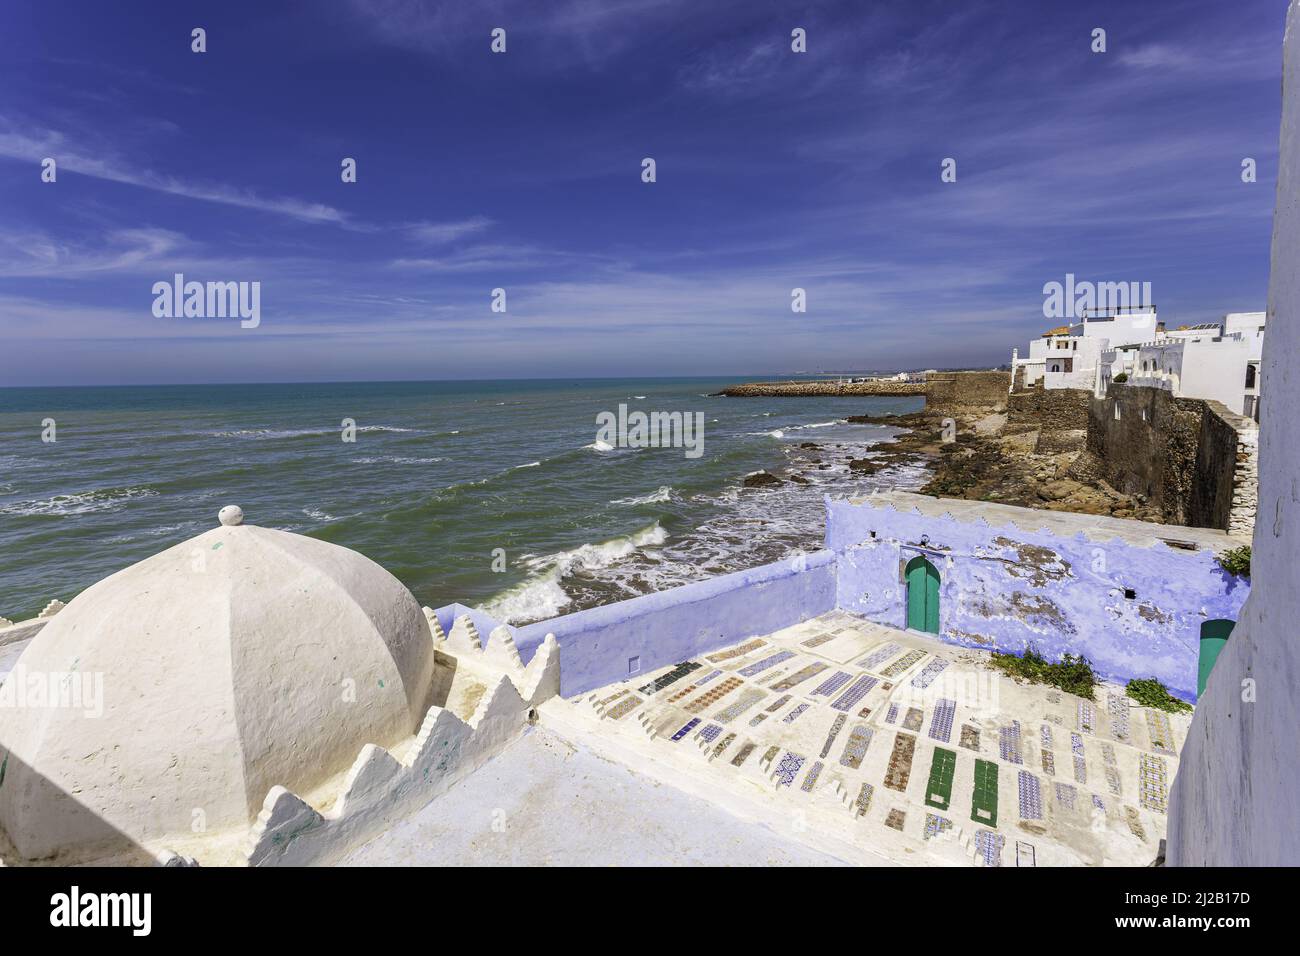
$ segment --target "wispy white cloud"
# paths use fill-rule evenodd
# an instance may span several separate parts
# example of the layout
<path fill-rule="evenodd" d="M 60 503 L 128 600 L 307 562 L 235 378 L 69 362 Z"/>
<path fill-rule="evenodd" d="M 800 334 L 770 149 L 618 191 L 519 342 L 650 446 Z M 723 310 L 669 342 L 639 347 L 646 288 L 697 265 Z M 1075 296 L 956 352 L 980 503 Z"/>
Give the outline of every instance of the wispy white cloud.
<path fill-rule="evenodd" d="M 490 228 L 494 224 L 491 219 L 481 216 L 475 216 L 461 221 L 435 222 L 420 222 L 408 224 L 405 229 L 408 235 L 415 239 L 432 244 L 447 244 L 462 238 L 480 233 Z"/>
<path fill-rule="evenodd" d="M 12 123 L 0 119 L 6 129 L 0 130 L 0 157 L 33 164 L 34 169 L 46 157 L 55 159 L 60 174 L 69 172 L 186 198 L 257 210 L 306 222 L 348 225 L 348 215 L 330 205 L 285 197 L 265 196 L 248 189 L 215 183 L 200 183 L 161 173 L 113 155 L 91 155 L 61 133 L 43 129 L 34 136 L 14 131 Z"/>

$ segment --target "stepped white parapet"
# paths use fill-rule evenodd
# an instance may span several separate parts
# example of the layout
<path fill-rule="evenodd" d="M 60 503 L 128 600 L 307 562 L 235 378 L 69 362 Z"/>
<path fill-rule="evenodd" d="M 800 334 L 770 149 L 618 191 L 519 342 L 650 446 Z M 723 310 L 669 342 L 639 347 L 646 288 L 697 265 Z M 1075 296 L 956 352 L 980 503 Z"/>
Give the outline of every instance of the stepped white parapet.
<path fill-rule="evenodd" d="M 421 808 L 524 734 L 534 707 L 559 693 L 559 646 L 553 635 L 548 635 L 525 669 L 521 663 L 514 674 L 501 673 L 467 723 L 446 708 L 435 706 L 429 710 L 403 762 L 381 747 L 366 744 L 348 773 L 332 809 L 324 814 L 284 787 L 276 786 L 269 792 L 250 835 L 247 862 L 255 866 L 328 864 Z M 469 666 L 488 664 L 500 656 L 474 646 L 464 663 Z M 477 637 L 467 617 L 460 618 L 451 633 Z"/>

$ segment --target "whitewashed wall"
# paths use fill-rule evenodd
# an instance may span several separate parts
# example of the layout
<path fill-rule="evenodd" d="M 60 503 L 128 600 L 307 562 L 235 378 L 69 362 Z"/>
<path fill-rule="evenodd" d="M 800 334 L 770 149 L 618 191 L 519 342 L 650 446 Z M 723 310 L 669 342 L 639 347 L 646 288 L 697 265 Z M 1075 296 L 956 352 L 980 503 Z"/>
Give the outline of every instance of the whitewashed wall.
<path fill-rule="evenodd" d="M 1300 375 L 1295 364 L 1300 352 L 1300 56 L 1300 8 L 1294 0 L 1289 10 L 1284 57 L 1283 109 L 1263 374 L 1267 407 L 1261 424 L 1259 510 L 1253 545 L 1253 589 L 1234 633 L 1221 655 L 1195 714 L 1171 796 L 1167 862 L 1183 866 L 1300 865 L 1300 827 L 1296 824 L 1300 772 L 1300 638 L 1296 626 L 1300 611 L 1300 443 L 1294 440 L 1296 412 L 1300 410 Z"/>

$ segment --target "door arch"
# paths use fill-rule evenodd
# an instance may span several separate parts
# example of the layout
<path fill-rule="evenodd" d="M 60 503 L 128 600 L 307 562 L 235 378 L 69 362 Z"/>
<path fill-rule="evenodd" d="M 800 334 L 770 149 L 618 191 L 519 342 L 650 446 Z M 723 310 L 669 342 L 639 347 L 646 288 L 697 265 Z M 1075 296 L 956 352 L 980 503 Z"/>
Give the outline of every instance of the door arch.
<path fill-rule="evenodd" d="M 939 589 L 940 577 L 937 568 L 922 555 L 918 555 L 906 565 L 905 578 L 907 589 L 907 628 L 939 634 Z"/>
<path fill-rule="evenodd" d="M 1204 693 L 1209 676 L 1222 649 L 1226 644 L 1235 625 L 1234 621 L 1223 619 L 1216 619 L 1203 622 L 1200 629 L 1200 644 L 1198 668 L 1198 697 Z"/>

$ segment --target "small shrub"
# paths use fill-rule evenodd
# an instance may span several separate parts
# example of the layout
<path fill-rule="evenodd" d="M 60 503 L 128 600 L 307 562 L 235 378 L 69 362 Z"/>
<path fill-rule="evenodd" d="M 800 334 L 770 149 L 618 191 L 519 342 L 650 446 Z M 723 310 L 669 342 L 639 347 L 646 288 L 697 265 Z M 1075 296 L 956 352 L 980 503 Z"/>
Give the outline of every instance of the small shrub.
<path fill-rule="evenodd" d="M 1013 677 L 1054 686 L 1068 693 L 1090 700 L 1094 699 L 1094 687 L 1099 683 L 1089 661 L 1085 657 L 1067 654 L 1057 663 L 1050 663 L 1031 645 L 1023 655 L 993 653 L 991 664 Z"/>
<path fill-rule="evenodd" d="M 1115 384 L 1121 384 L 1127 381 L 1128 379 L 1127 373 L 1122 372 L 1113 377 L 1112 382 Z"/>
<path fill-rule="evenodd" d="M 1244 545 L 1224 552 L 1218 559 L 1221 567 L 1230 574 L 1247 578 L 1250 578 L 1251 550 L 1251 545 Z"/>
<path fill-rule="evenodd" d="M 1149 707 L 1172 713 L 1189 712 L 1193 710 L 1191 705 L 1171 695 L 1161 682 L 1153 678 L 1130 680 L 1126 686 L 1126 694 L 1143 706 Z"/>

